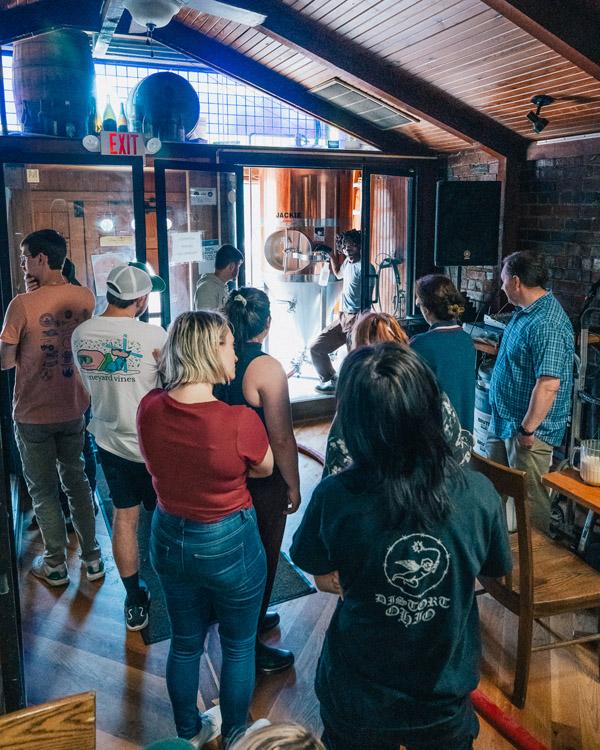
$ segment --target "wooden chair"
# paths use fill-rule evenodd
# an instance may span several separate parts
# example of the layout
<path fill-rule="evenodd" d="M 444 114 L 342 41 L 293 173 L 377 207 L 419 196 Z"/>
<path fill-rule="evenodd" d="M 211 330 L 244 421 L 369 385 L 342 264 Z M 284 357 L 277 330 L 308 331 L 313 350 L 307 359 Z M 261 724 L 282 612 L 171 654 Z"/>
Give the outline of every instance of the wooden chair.
<path fill-rule="evenodd" d="M 96 750 L 96 713 L 94 692 L 86 692 L 15 711 L 0 717 L 0 750 L 89 750 Z"/>
<path fill-rule="evenodd" d="M 569 551 L 530 525 L 526 485 L 526 472 L 509 468 L 473 453 L 471 467 L 487 476 L 501 496 L 514 498 L 517 521 L 517 532 L 510 537 L 514 564 L 512 574 L 503 579 L 479 579 L 484 589 L 519 618 L 516 667 L 512 701 L 519 709 L 525 705 L 532 652 L 600 640 L 600 633 L 565 640 L 539 618 L 600 607 L 600 573 Z M 533 621 L 550 633 L 554 639 L 550 644 L 532 647 Z M 600 645 L 598 656 L 600 669 Z"/>

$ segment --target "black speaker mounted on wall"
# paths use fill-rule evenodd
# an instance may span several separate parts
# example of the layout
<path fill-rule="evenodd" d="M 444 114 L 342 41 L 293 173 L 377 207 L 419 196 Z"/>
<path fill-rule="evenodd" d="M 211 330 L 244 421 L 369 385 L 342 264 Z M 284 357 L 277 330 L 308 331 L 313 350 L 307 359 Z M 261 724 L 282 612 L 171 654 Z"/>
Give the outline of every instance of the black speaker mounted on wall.
<path fill-rule="evenodd" d="M 448 181 L 437 182 L 436 208 L 435 265 L 443 266 L 497 265 L 499 259 L 499 231 L 501 183 L 497 181 L 468 182 Z"/>

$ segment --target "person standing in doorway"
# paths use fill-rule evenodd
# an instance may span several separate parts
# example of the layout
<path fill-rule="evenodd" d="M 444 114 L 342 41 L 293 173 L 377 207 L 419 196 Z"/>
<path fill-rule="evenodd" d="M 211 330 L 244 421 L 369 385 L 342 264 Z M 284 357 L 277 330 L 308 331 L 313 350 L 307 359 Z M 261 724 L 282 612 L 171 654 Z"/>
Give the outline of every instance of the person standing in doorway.
<path fill-rule="evenodd" d="M 202 275 L 197 284 L 194 297 L 194 309 L 220 310 L 226 301 L 229 291 L 228 282 L 236 279 L 244 259 L 242 253 L 232 245 L 224 244 L 218 250 L 215 259 L 215 273 L 207 273 Z"/>
<path fill-rule="evenodd" d="M 139 558 L 137 530 L 141 505 L 153 512 L 156 502 L 155 492 L 139 448 L 136 426 L 136 412 L 141 399 L 151 390 L 159 385 L 157 357 L 167 338 L 164 329 L 137 320 L 147 310 L 149 293 L 164 291 L 165 282 L 134 264 L 116 266 L 107 277 L 107 309 L 100 315 L 79 325 L 73 333 L 72 347 L 82 379 L 91 395 L 92 417 L 88 430 L 95 438 L 98 454 L 114 506 L 112 537 L 113 555 L 126 592 L 124 611 L 127 630 L 137 631 L 147 626 L 149 615 L 149 595 L 139 576 Z"/>
<path fill-rule="evenodd" d="M 329 355 L 344 345 L 349 348 L 352 330 L 355 320 L 361 309 L 362 268 L 361 263 L 361 233 L 356 230 L 351 230 L 340 235 L 336 244 L 336 252 L 330 253 L 330 267 L 335 276 L 343 280 L 341 311 L 338 317 L 318 335 L 310 345 L 310 350 L 312 361 L 321 381 L 315 388 L 321 393 L 328 394 L 336 392 L 337 376 Z M 370 264 L 370 277 L 374 279 L 376 269 Z"/>
<path fill-rule="evenodd" d="M 89 405 L 89 398 L 73 363 L 71 335 L 76 326 L 91 317 L 96 300 L 89 289 L 69 284 L 61 273 L 67 250 L 65 238 L 54 230 L 46 229 L 28 234 L 21 243 L 21 264 L 24 274 L 37 282 L 38 289 L 17 296 L 9 303 L 0 337 L 0 355 L 2 369 L 16 368 L 13 408 L 14 428 L 25 479 L 43 539 L 44 553 L 33 560 L 31 573 L 53 587 L 67 585 L 70 579 L 66 562 L 67 532 L 59 498 L 59 486 L 64 487 L 88 580 L 99 580 L 105 573 L 100 548 L 95 535 L 95 519 L 91 489 L 85 474 L 82 453 L 85 427 L 84 414 Z"/>
<path fill-rule="evenodd" d="M 553 294 L 546 289 L 550 277 L 542 257 L 529 252 L 515 252 L 504 259 L 501 274 L 502 288 L 511 304 L 515 305 L 516 311 L 505 329 L 490 384 L 491 421 L 486 449 L 489 457 L 496 462 L 526 471 L 532 523 L 546 533 L 549 529 L 551 516 L 550 495 L 541 482 L 542 475 L 548 471 L 552 462 L 553 446 L 562 444 L 571 408 L 572 383 L 574 360 L 574 336 L 571 322 Z"/>

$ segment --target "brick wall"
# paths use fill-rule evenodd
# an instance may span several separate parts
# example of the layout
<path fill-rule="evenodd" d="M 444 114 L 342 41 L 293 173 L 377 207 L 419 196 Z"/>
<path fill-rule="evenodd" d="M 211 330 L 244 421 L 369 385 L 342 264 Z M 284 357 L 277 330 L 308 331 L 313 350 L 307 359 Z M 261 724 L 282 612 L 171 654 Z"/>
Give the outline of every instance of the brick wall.
<path fill-rule="evenodd" d="M 518 220 L 518 237 L 516 249 L 533 250 L 544 254 L 551 271 L 551 288 L 569 315 L 574 318 L 579 314 L 585 296 L 592 282 L 600 278 L 600 153 L 550 159 L 546 158 L 526 162 L 519 175 Z M 447 166 L 447 179 L 476 180 L 497 179 L 498 162 L 484 152 L 468 151 L 449 156 Z M 487 304 L 494 299 L 498 281 L 498 268 L 488 267 L 464 268 L 462 290 L 476 303 Z"/>
<path fill-rule="evenodd" d="M 569 315 L 575 318 L 580 311 L 583 301 L 592 281 L 600 276 L 600 154 L 544 159 L 527 162 L 520 175 L 520 188 L 519 249 L 528 249 L 543 253 L 551 270 L 552 289 Z"/>

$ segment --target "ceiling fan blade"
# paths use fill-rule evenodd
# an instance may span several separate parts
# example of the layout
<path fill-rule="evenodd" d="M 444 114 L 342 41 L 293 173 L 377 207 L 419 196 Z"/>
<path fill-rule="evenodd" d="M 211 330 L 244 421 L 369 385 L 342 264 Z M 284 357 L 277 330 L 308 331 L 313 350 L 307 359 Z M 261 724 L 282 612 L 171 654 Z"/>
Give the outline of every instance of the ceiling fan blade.
<path fill-rule="evenodd" d="M 253 27 L 262 24 L 266 17 L 265 15 L 244 9 L 231 4 L 224 3 L 217 0 L 185 0 L 185 5 L 199 11 L 200 12 L 219 17 L 248 26 Z"/>
<path fill-rule="evenodd" d="M 130 34 L 136 34 L 136 35 L 140 34 L 145 35 L 147 32 L 147 28 L 138 23 L 131 19 L 131 20 L 128 32 Z"/>

